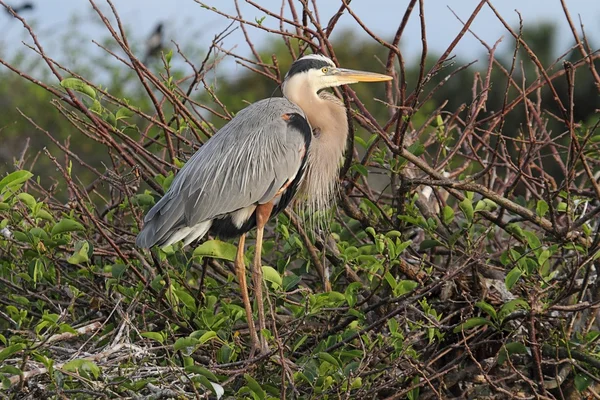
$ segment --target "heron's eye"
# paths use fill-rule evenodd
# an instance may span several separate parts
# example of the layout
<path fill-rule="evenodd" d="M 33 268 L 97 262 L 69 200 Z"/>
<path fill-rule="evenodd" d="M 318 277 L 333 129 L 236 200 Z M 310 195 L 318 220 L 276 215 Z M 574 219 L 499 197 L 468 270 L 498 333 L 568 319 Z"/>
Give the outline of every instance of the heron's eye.
<path fill-rule="evenodd" d="M 328 72 L 329 68 L 328 67 L 324 67 L 320 70 L 325 74 Z"/>

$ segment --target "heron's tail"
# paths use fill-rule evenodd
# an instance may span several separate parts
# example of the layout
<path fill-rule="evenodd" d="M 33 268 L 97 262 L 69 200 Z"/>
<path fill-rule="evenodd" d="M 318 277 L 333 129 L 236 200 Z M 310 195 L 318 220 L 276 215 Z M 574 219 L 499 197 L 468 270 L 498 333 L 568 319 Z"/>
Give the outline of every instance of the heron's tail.
<path fill-rule="evenodd" d="M 166 247 L 183 239 L 185 246 L 202 237 L 207 233 L 212 224 L 212 220 L 203 221 L 190 226 L 186 223 L 185 216 L 185 208 L 183 202 L 175 198 L 171 198 L 165 196 L 150 210 L 144 220 L 145 224 L 136 239 L 136 246 L 142 248 L 150 248 L 156 245 L 160 247 Z"/>
<path fill-rule="evenodd" d="M 184 217 L 184 208 L 180 201 L 166 195 L 160 199 L 148 213 L 144 220 L 144 227 L 139 233 L 136 239 L 136 246 L 142 248 L 150 248 L 156 245 L 163 247 L 169 239 L 178 228 L 185 224 Z"/>

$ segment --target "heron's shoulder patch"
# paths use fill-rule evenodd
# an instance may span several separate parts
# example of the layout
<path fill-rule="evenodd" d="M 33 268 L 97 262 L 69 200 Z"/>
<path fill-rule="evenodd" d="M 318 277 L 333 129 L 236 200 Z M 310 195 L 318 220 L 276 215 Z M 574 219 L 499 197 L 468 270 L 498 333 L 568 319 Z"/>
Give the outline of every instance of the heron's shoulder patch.
<path fill-rule="evenodd" d="M 291 113 L 284 113 L 281 117 L 287 124 L 291 128 L 301 133 L 306 144 L 308 146 L 312 137 L 312 131 L 310 126 L 307 120 L 302 115 L 298 113 L 293 112 Z"/>

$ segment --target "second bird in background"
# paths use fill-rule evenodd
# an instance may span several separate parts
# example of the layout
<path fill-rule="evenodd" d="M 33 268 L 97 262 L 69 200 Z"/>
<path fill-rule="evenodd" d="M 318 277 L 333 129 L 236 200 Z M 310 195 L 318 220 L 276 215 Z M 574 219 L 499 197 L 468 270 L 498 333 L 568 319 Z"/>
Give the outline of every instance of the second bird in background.
<path fill-rule="evenodd" d="M 147 38 L 146 44 L 146 50 L 143 62 L 145 64 L 160 56 L 160 54 L 164 47 L 164 27 L 162 21 L 155 26 L 153 33 Z"/>

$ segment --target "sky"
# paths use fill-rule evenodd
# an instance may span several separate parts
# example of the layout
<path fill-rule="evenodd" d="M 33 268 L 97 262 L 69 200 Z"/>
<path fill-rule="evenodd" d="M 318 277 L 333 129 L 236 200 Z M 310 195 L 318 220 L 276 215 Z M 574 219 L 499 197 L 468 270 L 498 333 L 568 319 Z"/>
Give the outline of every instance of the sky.
<path fill-rule="evenodd" d="M 192 41 L 205 48 L 214 35 L 222 30 L 229 22 L 192 0 L 112 0 L 124 24 L 128 27 L 131 40 L 142 44 L 158 21 L 165 22 L 167 40 Z M 42 43 L 51 54 L 62 51 L 65 41 L 82 46 L 94 46 L 90 40 L 106 38 L 106 32 L 93 11 L 89 2 L 84 0 L 29 0 L 35 4 L 35 9 L 22 14 L 35 28 Z M 465 21 L 479 2 L 475 0 L 424 0 L 429 51 L 437 54 L 444 52 L 462 26 L 449 9 L 454 11 Z M 559 27 L 559 50 L 566 50 L 574 42 L 562 10 L 560 0 L 491 0 L 494 5 L 509 24 L 514 27 L 518 25 L 518 15 L 515 10 L 520 12 L 526 26 L 553 20 Z M 354 0 L 351 4 L 352 8 L 368 27 L 378 34 L 390 38 L 397 28 L 407 4 L 408 0 Z M 580 17 L 596 49 L 600 46 L 600 0 L 565 0 L 578 30 Z M 484 7 L 472 26 L 472 30 L 491 45 L 502 37 L 505 48 L 511 44 L 510 36 L 488 7 Z M 6 57 L 15 51 L 25 36 L 25 32 L 19 22 L 4 13 L 0 13 L 0 54 Z M 401 43 L 401 50 L 407 60 L 418 57 L 421 49 L 420 30 L 418 10 L 414 10 Z M 485 50 L 473 36 L 468 35 L 454 50 L 454 54 L 463 59 L 472 60 L 484 57 Z M 339 8 L 340 0 L 315 0 L 319 8 L 321 20 L 324 24 Z M 243 34 L 239 30 L 226 39 L 226 47 L 239 46 L 237 50 L 244 54 L 249 54 L 243 43 Z M 206 0 L 207 5 L 217 7 L 226 12 L 235 13 L 233 0 Z M 251 20 L 263 17 L 263 13 L 241 0 L 242 15 Z M 274 35 L 251 28 L 249 33 L 258 47 Z M 281 0 L 255 0 L 267 9 L 280 10 Z M 340 26 L 357 28 L 357 24 L 350 15 L 345 14 L 340 21 Z M 108 4 L 103 0 L 95 0 L 99 7 L 108 11 Z M 25 0 L 5 0 L 9 5 L 20 5 Z M 266 18 L 263 24 L 267 26 L 275 24 L 274 19 Z M 236 68 L 225 63 L 224 68 Z M 71 24 L 75 20 L 81 21 L 78 25 Z"/>

